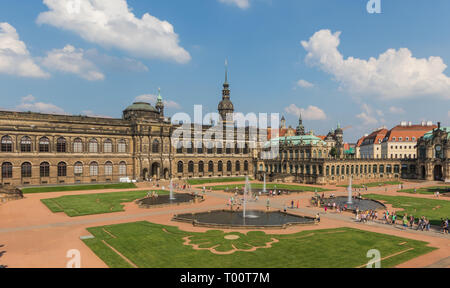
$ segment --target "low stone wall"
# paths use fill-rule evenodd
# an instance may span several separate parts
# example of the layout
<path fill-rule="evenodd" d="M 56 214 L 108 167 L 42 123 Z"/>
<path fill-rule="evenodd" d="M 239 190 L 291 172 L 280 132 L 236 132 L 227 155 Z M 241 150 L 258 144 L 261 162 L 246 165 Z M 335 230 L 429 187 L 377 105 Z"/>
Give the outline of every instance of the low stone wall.
<path fill-rule="evenodd" d="M 1 187 L 0 185 L 0 203 L 5 203 L 11 201 L 23 199 L 23 194 L 21 190 L 14 187 Z"/>

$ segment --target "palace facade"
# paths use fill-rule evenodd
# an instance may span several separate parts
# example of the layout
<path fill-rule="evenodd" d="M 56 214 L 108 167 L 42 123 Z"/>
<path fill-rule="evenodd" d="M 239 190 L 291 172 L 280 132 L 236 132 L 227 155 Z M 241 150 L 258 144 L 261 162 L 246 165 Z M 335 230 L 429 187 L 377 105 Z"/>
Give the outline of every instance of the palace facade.
<path fill-rule="evenodd" d="M 450 128 L 437 127 L 420 138 L 414 147 L 408 142 L 408 157 L 381 157 L 382 140 L 403 137 L 409 141 L 418 134 L 411 136 L 402 131 L 387 137 L 387 131 L 377 131 L 357 143 L 371 145 L 370 149 L 362 149 L 354 155 L 343 141 L 343 130 L 339 126 L 325 136 L 316 136 L 311 132 L 306 134 L 301 115 L 297 129 L 285 129 L 285 122 L 279 129 L 284 135 L 260 143 L 259 133 L 272 134 L 272 129 L 262 130 L 247 127 L 243 130 L 237 129 L 233 118 L 234 106 L 230 98 L 230 91 L 226 73 L 222 93 L 222 99 L 218 106 L 218 114 L 222 120 L 215 125 L 175 124 L 164 115 L 164 103 L 160 93 L 155 106 L 144 102 L 136 102 L 124 110 L 121 119 L 46 114 L 23 112 L 0 111 L 0 144 L 1 184 L 14 186 L 117 182 L 125 178 L 141 181 L 152 179 L 228 177 L 249 175 L 258 179 L 268 176 L 270 181 L 294 182 L 312 184 L 331 184 L 348 183 L 350 177 L 357 181 L 378 181 L 404 178 L 413 179 L 450 181 L 449 142 Z M 175 138 L 180 133 L 189 137 Z"/>
<path fill-rule="evenodd" d="M 350 157 L 343 149 L 342 141 L 343 131 L 339 127 L 334 132 L 330 132 L 324 140 L 312 134 L 308 135 L 298 132 L 296 136 L 280 137 L 272 140 L 263 147 L 258 162 L 257 178 L 262 179 L 264 174 L 268 176 L 270 181 L 277 181 L 294 182 L 310 184 L 340 184 L 348 183 L 350 178 L 356 181 L 366 182 L 385 181 L 400 179 L 410 179 L 433 180 L 450 182 L 450 164 L 449 160 L 450 150 L 449 140 L 450 134 L 450 127 L 441 128 L 439 123 L 437 128 L 427 133 L 419 139 L 417 145 L 413 145 L 419 158 L 413 157 Z M 274 154 L 272 146 L 278 146 Z M 377 131 L 372 138 L 376 140 Z M 304 129 L 297 129 L 297 131 L 304 131 Z"/>
<path fill-rule="evenodd" d="M 123 117 L 118 119 L 17 112 L 0 111 L 0 148 L 1 184 L 19 186 L 119 182 L 121 178 L 141 180 L 156 179 L 211 177 L 253 175 L 254 168 L 253 159 L 255 155 L 248 134 L 243 138 L 237 136 L 237 130 L 231 138 L 235 141 L 215 140 L 207 143 L 187 142 L 172 143 L 173 132 L 183 126 L 172 124 L 170 119 L 164 116 L 164 103 L 159 93 L 156 106 L 143 102 L 134 103 L 123 111 Z M 223 118 L 235 111 L 231 101 L 228 81 L 226 79 L 218 112 Z M 204 136 L 212 126 L 202 126 L 198 129 L 192 125 L 187 131 L 192 135 L 198 130 Z"/>

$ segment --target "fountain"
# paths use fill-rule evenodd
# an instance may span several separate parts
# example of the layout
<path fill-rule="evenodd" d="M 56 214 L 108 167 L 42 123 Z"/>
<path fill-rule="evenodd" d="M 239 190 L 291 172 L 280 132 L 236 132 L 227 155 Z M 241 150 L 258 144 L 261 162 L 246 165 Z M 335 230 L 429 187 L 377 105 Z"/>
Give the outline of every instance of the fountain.
<path fill-rule="evenodd" d="M 151 208 L 169 205 L 179 205 L 185 203 L 193 203 L 197 199 L 202 200 L 202 197 L 197 197 L 196 195 L 185 193 L 175 193 L 172 178 L 169 185 L 169 195 L 158 195 L 137 200 L 136 203 L 142 208 Z"/>
<path fill-rule="evenodd" d="M 259 229 L 283 229 L 293 225 L 308 225 L 316 223 L 314 217 L 308 217 L 291 214 L 278 211 L 268 212 L 257 210 L 248 209 L 249 199 L 249 195 L 251 195 L 251 185 L 247 176 L 243 194 L 243 211 L 219 210 L 197 213 L 191 213 L 175 215 L 173 219 L 175 221 L 190 223 L 196 226 L 219 228 L 241 228 L 246 229 L 250 228 Z"/>
<path fill-rule="evenodd" d="M 168 199 L 172 200 L 176 200 L 175 199 L 173 191 L 173 181 L 174 180 L 170 179 L 169 190 L 170 188 L 170 198 Z"/>
<path fill-rule="evenodd" d="M 351 204 L 349 205 L 353 204 L 352 193 L 352 177 L 350 177 L 350 180 L 348 188 L 348 199 L 347 204 Z"/>
<path fill-rule="evenodd" d="M 348 192 L 348 196 L 330 197 L 332 198 L 322 199 L 324 205 L 329 205 L 331 206 L 336 205 L 336 207 L 342 207 L 340 208 L 346 207 L 347 210 L 353 211 L 360 210 L 358 211 L 378 210 L 387 208 L 383 203 L 374 200 L 368 199 L 353 199 L 352 194 L 352 178 L 350 178 L 350 182 L 347 190 Z"/>
<path fill-rule="evenodd" d="M 262 193 L 267 193 L 266 182 L 266 173 L 264 173 L 264 182 L 263 189 Z"/>

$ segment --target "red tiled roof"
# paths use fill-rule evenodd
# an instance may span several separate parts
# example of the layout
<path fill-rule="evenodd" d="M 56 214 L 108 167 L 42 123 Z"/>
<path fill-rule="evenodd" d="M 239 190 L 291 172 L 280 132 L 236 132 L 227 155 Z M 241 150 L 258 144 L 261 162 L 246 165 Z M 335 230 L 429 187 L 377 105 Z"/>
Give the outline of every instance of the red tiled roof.
<path fill-rule="evenodd" d="M 373 132 L 369 135 L 365 137 L 362 138 L 362 142 L 360 146 L 365 145 L 367 145 L 377 143 L 381 143 L 385 137 L 388 132 L 388 130 L 383 128 Z"/>
<path fill-rule="evenodd" d="M 384 141 L 393 141 L 394 136 L 396 140 L 398 143 L 401 136 L 402 140 L 403 141 L 407 141 L 406 138 L 408 137 L 410 142 L 414 136 L 416 140 L 423 136 L 426 133 L 438 127 L 435 125 L 430 126 L 416 125 L 406 126 L 398 125 L 390 130 L 386 135 L 386 140 Z"/>

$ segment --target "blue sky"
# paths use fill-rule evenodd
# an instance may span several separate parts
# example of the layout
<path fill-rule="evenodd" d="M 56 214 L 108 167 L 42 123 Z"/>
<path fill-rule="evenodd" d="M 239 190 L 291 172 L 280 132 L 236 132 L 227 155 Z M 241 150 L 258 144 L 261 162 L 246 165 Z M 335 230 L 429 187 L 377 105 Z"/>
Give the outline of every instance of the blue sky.
<path fill-rule="evenodd" d="M 0 60 L 0 108 L 5 109 L 121 117 L 121 111 L 137 98 L 153 100 L 159 86 L 167 103 L 169 115 L 179 112 L 193 113 L 193 104 L 203 104 L 207 113 L 216 111 L 224 76 L 224 60 L 228 57 L 232 99 L 238 112 L 278 112 L 286 116 L 289 125 L 296 126 L 299 111 L 304 114 L 305 125 L 319 134 L 325 134 L 339 122 L 346 130 L 346 141 L 355 141 L 365 133 L 384 125 L 391 127 L 404 120 L 417 123 L 423 120 L 440 121 L 445 125 L 450 125 L 450 73 L 444 65 L 450 65 L 450 2 L 446 0 L 423 1 L 415 0 L 381 0 L 382 14 L 369 14 L 366 9 L 367 0 L 247 0 L 164 0 L 80 0 L 81 9 L 68 16 L 65 11 L 72 0 L 19 1 L 1 0 L 0 5 Z M 106 34 L 101 26 L 101 21 L 109 27 Z M 149 14 L 146 20 L 141 19 L 145 13 Z M 130 12 L 122 8 L 127 4 Z"/>

